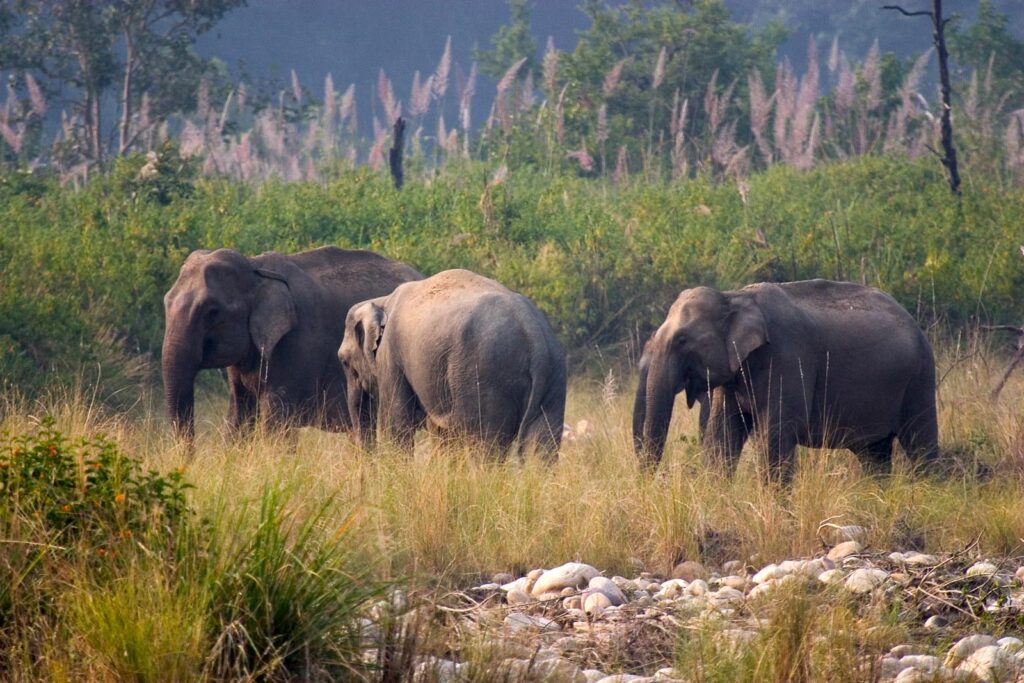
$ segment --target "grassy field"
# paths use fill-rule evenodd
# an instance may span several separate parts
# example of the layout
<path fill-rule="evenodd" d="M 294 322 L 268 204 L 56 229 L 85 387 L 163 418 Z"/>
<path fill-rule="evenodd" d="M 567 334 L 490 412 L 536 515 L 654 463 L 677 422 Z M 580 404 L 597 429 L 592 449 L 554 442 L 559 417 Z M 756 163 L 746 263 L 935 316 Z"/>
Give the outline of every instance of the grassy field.
<path fill-rule="evenodd" d="M 14 435 L 34 431 L 41 415 L 53 414 L 56 429 L 73 438 L 103 432 L 147 469 L 184 472 L 195 520 L 161 542 L 136 536 L 116 557 L 96 558 L 96 546 L 85 537 L 67 544 L 48 541 L 36 517 L 6 507 L 3 560 L 9 588 L 1 594 L 4 677 L 13 680 L 186 680 L 199 675 L 230 677 L 287 672 L 330 672 L 357 661 L 357 647 L 345 630 L 393 581 L 427 595 L 479 584 L 496 571 L 524 572 L 577 559 L 607 573 L 634 576 L 642 570 L 665 576 L 680 559 L 697 559 L 712 567 L 737 558 L 753 565 L 821 554 L 820 523 L 859 524 L 869 529 L 870 548 L 954 552 L 969 546 L 982 557 L 1019 555 L 1024 545 L 1024 502 L 1019 494 L 1024 473 L 1024 378 L 1013 377 L 996 404 L 986 396 L 1002 370 L 1002 358 L 982 343 L 944 346 L 939 354 L 941 439 L 949 474 L 913 473 L 899 456 L 892 477 L 864 478 L 855 457 L 846 452 L 803 451 L 791 491 L 761 485 L 748 452 L 733 480 L 703 463 L 696 442 L 696 414 L 678 411 L 666 458 L 656 473 L 642 473 L 631 450 L 628 424 L 634 378 L 629 368 L 595 358 L 592 375 L 572 380 L 566 421 L 589 421 L 591 434 L 564 445 L 557 463 L 485 460 L 471 452 L 439 452 L 422 439 L 413 458 L 360 452 L 345 436 L 305 429 L 293 437 L 257 434 L 240 442 L 226 441 L 220 430 L 224 399 L 212 392 L 203 399 L 197 452 L 192 460 L 173 442 L 159 406 L 140 405 L 121 416 L 105 413 L 80 392 L 29 405 L 8 405 L 1 428 Z M 48 542 L 52 547 L 37 555 L 10 550 Z M 680 657 L 696 656 L 692 639 L 677 647 Z M 853 611 L 847 619 L 878 619 Z M 319 566 L 315 581 L 304 571 Z M 864 644 L 851 635 L 854 650 Z"/>

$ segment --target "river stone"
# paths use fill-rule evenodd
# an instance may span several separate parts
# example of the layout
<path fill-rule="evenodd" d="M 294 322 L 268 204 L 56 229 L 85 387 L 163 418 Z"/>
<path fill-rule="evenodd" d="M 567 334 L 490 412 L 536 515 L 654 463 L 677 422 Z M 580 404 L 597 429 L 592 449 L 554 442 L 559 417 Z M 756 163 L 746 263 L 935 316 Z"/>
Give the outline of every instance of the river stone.
<path fill-rule="evenodd" d="M 477 586 L 474 590 L 485 592 L 491 592 L 496 591 L 500 589 L 500 584 L 492 582 Z"/>
<path fill-rule="evenodd" d="M 990 681 L 994 683 L 1014 680 L 1021 668 L 1021 662 L 1010 653 L 996 645 L 987 645 L 974 650 L 957 668 L 957 673 L 962 672 L 975 676 L 983 681 Z"/>
<path fill-rule="evenodd" d="M 775 579 L 781 578 L 788 573 L 775 564 L 769 564 L 756 573 L 752 578 L 752 581 L 756 584 L 762 584 Z"/>
<path fill-rule="evenodd" d="M 588 591 L 593 592 L 599 592 L 605 595 L 608 599 L 611 605 L 616 606 L 624 604 L 627 600 L 623 592 L 613 581 L 602 576 L 596 576 L 589 580 Z"/>
<path fill-rule="evenodd" d="M 586 595 L 583 602 L 583 606 L 584 612 L 595 617 L 599 616 L 608 608 L 612 606 L 611 601 L 607 595 L 599 591 L 595 591 Z"/>
<path fill-rule="evenodd" d="M 567 610 L 576 609 L 582 609 L 582 597 L 578 595 L 567 597 L 563 600 L 562 604 L 563 608 Z"/>
<path fill-rule="evenodd" d="M 925 672 L 930 673 L 935 671 L 942 666 L 942 662 L 939 657 L 931 655 L 911 654 L 901 657 L 900 664 L 905 668 L 910 667 Z"/>
<path fill-rule="evenodd" d="M 688 582 L 692 582 L 697 579 L 706 579 L 707 573 L 704 567 L 701 563 L 691 560 L 687 560 L 676 565 L 672 571 L 671 578 L 684 580 Z"/>
<path fill-rule="evenodd" d="M 997 643 L 1000 647 L 1011 652 L 1015 652 L 1024 649 L 1024 641 L 1018 638 L 1009 636 L 998 639 Z"/>
<path fill-rule="evenodd" d="M 886 655 L 880 660 L 879 669 L 879 677 L 882 679 L 892 679 L 902 671 L 903 667 L 901 666 L 899 658 Z"/>
<path fill-rule="evenodd" d="M 912 667 L 908 667 L 901 670 L 892 683 L 931 683 L 936 680 L 935 675 Z"/>
<path fill-rule="evenodd" d="M 998 571 L 998 567 L 993 563 L 986 561 L 978 561 L 966 570 L 966 576 L 970 577 L 977 576 L 990 576 L 996 574 Z"/>
<path fill-rule="evenodd" d="M 729 586 L 724 586 L 720 588 L 712 595 L 717 600 L 725 602 L 736 602 L 744 600 L 744 593 L 741 591 Z"/>
<path fill-rule="evenodd" d="M 883 570 L 875 568 L 862 568 L 854 571 L 848 576 L 844 584 L 847 590 L 854 593 L 866 593 L 872 591 L 883 583 L 889 577 L 888 573 Z"/>
<path fill-rule="evenodd" d="M 570 562 L 546 571 L 539 575 L 531 590 L 534 595 L 550 592 L 558 592 L 567 587 L 580 588 L 586 585 L 588 581 L 599 574 L 597 569 L 587 564 Z"/>
<path fill-rule="evenodd" d="M 731 575 L 737 575 L 746 574 L 744 562 L 740 560 L 730 560 L 723 563 L 722 567 L 723 573 Z"/>
<path fill-rule="evenodd" d="M 828 585 L 840 582 L 843 578 L 844 575 L 841 569 L 828 569 L 817 576 L 818 580 Z"/>
<path fill-rule="evenodd" d="M 588 683 L 595 683 L 600 680 L 606 677 L 605 673 L 599 670 L 593 669 L 585 669 L 583 673 L 587 682 Z"/>
<path fill-rule="evenodd" d="M 852 540 L 838 544 L 827 553 L 827 558 L 833 562 L 837 562 L 845 558 L 858 553 L 862 551 L 863 547 L 859 542 Z"/>
<path fill-rule="evenodd" d="M 939 630 L 946 627 L 948 624 L 948 620 L 940 615 L 932 615 L 924 622 L 924 627 L 929 630 Z"/>
<path fill-rule="evenodd" d="M 644 681 L 653 680 L 647 677 L 631 674 L 615 674 L 598 680 L 597 683 L 643 683 Z"/>
<path fill-rule="evenodd" d="M 447 683 L 458 679 L 461 665 L 449 660 L 432 657 L 428 657 L 416 666 L 413 677 L 413 681 L 435 681 L 438 683 Z"/>
<path fill-rule="evenodd" d="M 888 655 L 900 658 L 913 654 L 913 647 L 908 644 L 901 644 L 893 647 L 888 653 Z"/>
<path fill-rule="evenodd" d="M 501 585 L 513 582 L 515 578 L 512 574 L 505 572 L 495 573 L 491 578 L 491 582 Z"/>
<path fill-rule="evenodd" d="M 741 591 L 743 591 L 747 588 L 748 580 L 747 578 L 736 575 L 730 575 L 725 577 L 721 581 L 722 585 Z"/>
<path fill-rule="evenodd" d="M 529 582 L 528 577 L 522 577 L 500 585 L 500 589 L 507 592 L 516 589 L 522 590 L 528 592 L 527 586 Z"/>
<path fill-rule="evenodd" d="M 506 595 L 506 599 L 509 605 L 520 605 L 530 603 L 535 601 L 534 597 L 520 588 L 516 587 L 508 591 Z"/>
<path fill-rule="evenodd" d="M 1023 582 L 1024 582 L 1024 566 L 1020 566 L 1016 571 L 1014 575 L 1017 579 Z"/>
<path fill-rule="evenodd" d="M 982 634 L 976 634 L 959 639 L 948 651 L 943 665 L 952 668 L 956 667 L 975 651 L 983 647 L 993 646 L 997 646 L 997 641 L 993 636 Z"/>
<path fill-rule="evenodd" d="M 517 612 L 513 612 L 506 616 L 502 624 L 512 632 L 526 630 L 557 631 L 562 630 L 557 622 L 545 617 L 539 616 L 535 616 Z"/>

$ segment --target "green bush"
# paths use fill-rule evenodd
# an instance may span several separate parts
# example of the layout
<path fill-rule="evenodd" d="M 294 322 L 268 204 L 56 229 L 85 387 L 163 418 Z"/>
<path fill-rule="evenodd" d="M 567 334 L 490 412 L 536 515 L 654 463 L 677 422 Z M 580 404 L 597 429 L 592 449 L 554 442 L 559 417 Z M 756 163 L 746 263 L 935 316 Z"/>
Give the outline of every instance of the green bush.
<path fill-rule="evenodd" d="M 86 549 L 102 557 L 128 540 L 160 533 L 170 537 L 183 524 L 189 514 L 184 491 L 191 487 L 185 482 L 181 470 L 164 474 L 143 470 L 141 461 L 122 453 L 114 443 L 102 436 L 72 441 L 55 429 L 52 418 L 45 418 L 36 431 L 21 435 L 0 434 L 0 521 L 7 529 L 17 517 L 34 526 L 38 534 L 51 544 Z"/>
<path fill-rule="evenodd" d="M 80 191 L 20 178 L 0 183 L 0 270 L 0 378 L 29 395 L 84 373 L 125 384 L 146 374 L 122 370 L 128 358 L 158 355 L 163 331 L 162 299 L 186 255 L 195 248 L 233 247 L 249 255 L 271 250 L 290 252 L 327 244 L 370 249 L 410 263 L 427 273 L 462 266 L 498 279 L 537 301 L 569 348 L 620 343 L 655 326 L 678 291 L 700 283 L 732 288 L 756 281 L 824 277 L 862 281 L 890 292 L 925 324 L 939 318 L 957 327 L 979 321 L 1009 322 L 1024 318 L 1024 263 L 1019 256 L 1019 216 L 1024 214 L 1024 190 L 1004 187 L 983 177 L 967 177 L 961 199 L 949 194 L 939 168 L 931 162 L 868 156 L 803 172 L 780 166 L 752 176 L 740 187 L 699 178 L 670 183 L 613 185 L 572 176 L 550 176 L 526 168 L 495 179 L 491 168 L 471 163 L 443 170 L 435 177 L 412 180 L 398 193 L 387 176 L 362 168 L 338 173 L 326 184 L 269 182 L 258 187 L 222 179 L 203 179 L 159 156 L 154 177 L 140 179 L 142 159 L 127 160 L 111 175 L 97 177 Z"/>

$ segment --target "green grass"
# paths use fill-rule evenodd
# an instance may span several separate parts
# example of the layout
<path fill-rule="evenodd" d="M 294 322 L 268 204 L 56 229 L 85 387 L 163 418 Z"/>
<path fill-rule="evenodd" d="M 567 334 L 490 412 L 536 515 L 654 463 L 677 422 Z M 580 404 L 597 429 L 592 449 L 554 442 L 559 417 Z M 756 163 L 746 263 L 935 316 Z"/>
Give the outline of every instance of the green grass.
<path fill-rule="evenodd" d="M 224 398 L 212 393 L 201 402 L 197 452 L 191 462 L 172 440 L 163 417 L 140 408 L 146 417 L 114 416 L 67 395 L 31 406 L 8 406 L 2 427 L 15 432 L 31 431 L 35 413 L 51 411 L 58 429 L 74 437 L 104 431 L 128 454 L 139 454 L 145 467 L 165 472 L 184 467 L 194 521 L 166 547 L 125 546 L 120 557 L 98 559 L 47 551 L 40 562 L 18 542 L 0 548 L 5 567 L 30 578 L 10 596 L 15 617 L 3 624 L 5 676 L 13 679 L 190 680 L 201 677 L 376 675 L 363 667 L 354 624 L 394 580 L 427 595 L 474 585 L 499 570 L 519 573 L 576 559 L 594 564 L 606 573 L 634 576 L 642 569 L 664 575 L 683 556 L 715 566 L 734 558 L 757 564 L 822 553 L 818 527 L 824 520 L 867 527 L 871 548 L 955 552 L 974 542 L 983 557 L 1020 555 L 1024 536 L 1024 505 L 1021 501 L 1024 379 L 1013 377 L 998 405 L 985 396 L 1002 368 L 990 353 L 954 356 L 943 352 L 940 359 L 942 447 L 959 461 L 945 477 L 912 471 L 900 455 L 892 477 L 867 478 L 849 452 L 803 451 L 792 490 L 762 486 L 748 454 L 732 480 L 705 464 L 695 444 L 695 415 L 681 409 L 674 423 L 666 459 L 655 474 L 641 471 L 631 451 L 628 420 L 632 377 L 601 384 L 579 377 L 571 385 L 567 420 L 589 420 L 593 437 L 564 446 L 558 463 L 487 459 L 468 450 L 439 451 L 424 438 L 412 458 L 357 450 L 346 437 L 304 428 L 294 437 L 258 434 L 238 442 L 227 441 L 220 429 Z M 713 632 L 687 629 L 678 634 L 677 663 L 703 671 L 704 680 L 858 680 L 849 658 L 883 651 L 909 632 L 884 603 L 865 608 L 825 589 L 776 597 L 762 612 L 770 625 L 744 655 L 723 651 Z M 427 620 L 416 633 L 392 629 L 392 648 L 444 654 L 453 645 L 443 625 Z M 468 643 L 465 656 L 486 669 L 487 657 Z M 18 540 L 18 528 L 8 525 L 4 538 Z M 49 669 L 37 669 L 41 651 Z M 820 633 L 836 646 L 822 647 Z"/>

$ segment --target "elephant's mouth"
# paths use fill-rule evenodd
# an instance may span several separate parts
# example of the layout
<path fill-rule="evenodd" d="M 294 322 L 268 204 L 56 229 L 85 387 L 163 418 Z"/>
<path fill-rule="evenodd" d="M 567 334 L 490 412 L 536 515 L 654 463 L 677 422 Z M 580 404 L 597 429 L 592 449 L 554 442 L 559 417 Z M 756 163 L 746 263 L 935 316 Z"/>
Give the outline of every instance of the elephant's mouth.
<path fill-rule="evenodd" d="M 686 394 L 687 407 L 692 408 L 693 404 L 702 396 L 709 392 L 709 383 L 706 375 L 702 376 L 695 372 L 691 372 L 686 375 L 683 388 Z"/>

